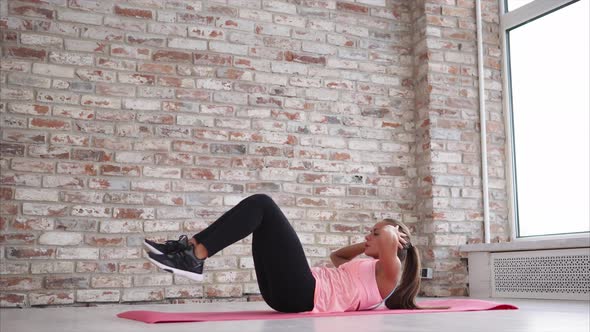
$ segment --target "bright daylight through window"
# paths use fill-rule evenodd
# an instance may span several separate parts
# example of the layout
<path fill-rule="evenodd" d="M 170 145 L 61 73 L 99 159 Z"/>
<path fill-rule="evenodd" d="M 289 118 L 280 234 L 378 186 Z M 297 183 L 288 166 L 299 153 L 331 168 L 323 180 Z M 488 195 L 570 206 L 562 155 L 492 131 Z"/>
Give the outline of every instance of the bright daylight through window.
<path fill-rule="evenodd" d="M 579 233 L 589 232 L 590 224 L 589 203 L 590 199 L 589 176 L 590 145 L 589 64 L 589 6 L 590 0 L 580 0 L 507 31 L 508 35 L 509 76 L 511 88 L 514 170 L 517 237 Z"/>

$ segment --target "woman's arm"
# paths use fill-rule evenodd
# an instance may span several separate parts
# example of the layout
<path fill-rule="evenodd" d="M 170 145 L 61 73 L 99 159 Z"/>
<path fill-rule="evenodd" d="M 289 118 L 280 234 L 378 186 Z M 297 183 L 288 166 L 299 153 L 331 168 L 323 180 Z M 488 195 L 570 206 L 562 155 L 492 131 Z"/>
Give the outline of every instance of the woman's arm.
<path fill-rule="evenodd" d="M 397 255 L 397 251 L 400 244 L 399 231 L 398 233 L 397 227 L 390 225 L 385 225 L 379 231 L 378 243 L 379 253 L 379 260 L 385 275 L 386 279 L 397 282 L 401 272 L 401 262 Z"/>
<path fill-rule="evenodd" d="M 344 247 L 339 249 L 335 251 L 330 254 L 330 258 L 333 264 L 337 267 L 342 264 L 347 262 L 359 255 L 363 253 L 365 249 L 365 243 L 363 242 Z"/>

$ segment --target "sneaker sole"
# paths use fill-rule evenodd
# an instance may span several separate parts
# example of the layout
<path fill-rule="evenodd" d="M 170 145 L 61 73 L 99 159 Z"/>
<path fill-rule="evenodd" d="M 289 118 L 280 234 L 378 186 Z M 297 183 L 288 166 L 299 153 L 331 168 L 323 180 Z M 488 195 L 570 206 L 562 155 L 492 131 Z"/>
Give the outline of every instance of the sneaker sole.
<path fill-rule="evenodd" d="M 163 254 L 165 253 L 163 253 L 157 249 L 146 242 L 144 240 L 143 244 L 146 249 L 150 252 L 161 255 Z"/>
<path fill-rule="evenodd" d="M 155 265 L 165 271 L 171 273 L 188 278 L 192 280 L 198 281 L 202 281 L 203 279 L 203 275 L 187 271 L 174 268 L 167 266 L 155 260 L 148 256 L 147 259 Z"/>

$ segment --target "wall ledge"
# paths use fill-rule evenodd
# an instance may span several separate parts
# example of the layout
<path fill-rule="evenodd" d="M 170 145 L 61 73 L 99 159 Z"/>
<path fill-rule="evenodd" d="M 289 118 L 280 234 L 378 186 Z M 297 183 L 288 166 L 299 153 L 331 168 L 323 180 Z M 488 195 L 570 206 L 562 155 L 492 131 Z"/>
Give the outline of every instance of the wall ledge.
<path fill-rule="evenodd" d="M 499 243 L 491 243 L 469 244 L 460 246 L 459 249 L 462 252 L 495 252 L 516 251 L 539 250 L 561 249 L 580 248 L 590 248 L 590 235 L 586 234 L 578 237 L 554 239 L 538 239 L 532 240 L 528 239 L 518 240 L 513 242 Z"/>

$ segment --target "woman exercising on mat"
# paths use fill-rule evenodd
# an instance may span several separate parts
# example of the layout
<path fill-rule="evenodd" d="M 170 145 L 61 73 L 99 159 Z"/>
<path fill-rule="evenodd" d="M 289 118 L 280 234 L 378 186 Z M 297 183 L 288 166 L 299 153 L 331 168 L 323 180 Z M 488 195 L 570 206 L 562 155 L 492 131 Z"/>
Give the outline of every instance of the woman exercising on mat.
<path fill-rule="evenodd" d="M 196 280 L 202 280 L 203 266 L 205 259 L 214 255 L 226 247 L 252 234 L 252 252 L 259 289 L 264 300 L 274 310 L 282 312 L 339 312 L 374 309 L 384 302 L 388 309 L 417 309 L 415 300 L 420 284 L 419 270 L 420 264 L 417 250 L 411 243 L 409 230 L 403 223 L 388 219 L 376 223 L 364 242 L 344 247 L 332 253 L 330 257 L 336 267 L 309 267 L 303 248 L 296 233 L 281 210 L 268 195 L 258 194 L 246 198 L 224 214 L 211 225 L 190 239 L 182 235 L 178 241 L 173 240 L 158 243 L 145 239 L 144 244 L 151 262 L 164 270 Z M 372 258 L 364 259 L 352 259 L 363 253 Z"/>

